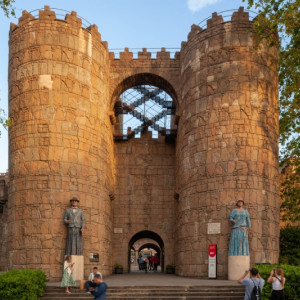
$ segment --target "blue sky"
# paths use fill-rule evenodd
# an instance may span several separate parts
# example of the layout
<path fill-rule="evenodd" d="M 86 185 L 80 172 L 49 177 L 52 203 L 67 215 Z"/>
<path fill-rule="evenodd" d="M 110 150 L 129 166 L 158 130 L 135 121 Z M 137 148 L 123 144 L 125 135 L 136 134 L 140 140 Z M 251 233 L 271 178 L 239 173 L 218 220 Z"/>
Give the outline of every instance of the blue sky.
<path fill-rule="evenodd" d="M 38 9 L 42 9 L 44 5 L 69 11 L 76 11 L 78 15 L 89 21 L 89 23 L 97 25 L 103 41 L 107 41 L 109 49 L 124 48 L 159 48 L 163 47 L 168 48 L 181 48 L 181 41 L 186 41 L 192 24 L 198 24 L 203 20 L 210 16 L 214 12 L 220 12 L 232 9 L 237 9 L 241 6 L 248 7 L 242 0 L 126 0 L 87 0 L 83 1 L 73 0 L 25 0 L 27 1 L 15 0 L 16 18 L 7 19 L 1 11 L 0 14 L 0 63 L 1 67 L 0 78 L 0 107 L 8 113 L 8 85 L 7 81 L 8 73 L 8 38 L 10 23 L 18 24 L 18 19 L 22 14 L 23 9 L 29 12 Z M 2 134 L 0 140 L 0 173 L 6 171 L 8 167 L 8 138 L 7 131 L 0 127 Z M 226 12 L 221 15 L 231 15 L 233 12 Z"/>

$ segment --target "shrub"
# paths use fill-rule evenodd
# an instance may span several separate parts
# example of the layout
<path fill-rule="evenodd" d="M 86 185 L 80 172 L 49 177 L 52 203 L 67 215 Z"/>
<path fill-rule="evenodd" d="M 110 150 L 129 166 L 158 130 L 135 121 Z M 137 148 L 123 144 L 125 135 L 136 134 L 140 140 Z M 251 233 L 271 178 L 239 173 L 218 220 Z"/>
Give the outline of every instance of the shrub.
<path fill-rule="evenodd" d="M 298 227 L 292 227 L 290 226 L 280 230 L 280 257 L 279 259 L 281 264 L 298 265 L 299 267 L 300 263 L 300 247 L 299 243 L 300 239 L 300 228 Z"/>
<path fill-rule="evenodd" d="M 115 264 L 114 267 L 116 269 L 121 269 L 124 267 L 120 264 Z"/>
<path fill-rule="evenodd" d="M 14 299 L 23 300 L 38 300 L 44 293 L 44 289 L 46 285 L 46 277 L 45 273 L 40 270 L 35 270 L 25 269 L 23 270 L 12 270 L 2 274 L 0 274 L 0 299 L 11 300 L 16 300 Z"/>
<path fill-rule="evenodd" d="M 256 264 L 258 265 L 254 265 L 254 267 L 258 268 L 260 274 L 263 279 L 265 279 L 265 285 L 262 291 L 262 299 L 265 300 L 269 299 L 271 295 L 272 289 L 272 285 L 267 283 L 267 280 L 269 276 L 272 269 L 274 268 L 278 268 L 279 267 L 283 269 L 285 278 L 286 278 L 286 281 L 284 289 L 285 299 L 288 300 L 295 300 L 300 299 L 296 297 L 300 294 L 300 288 L 299 284 L 300 280 L 300 271 L 299 267 L 295 266 L 287 265 L 264 265 Z"/>

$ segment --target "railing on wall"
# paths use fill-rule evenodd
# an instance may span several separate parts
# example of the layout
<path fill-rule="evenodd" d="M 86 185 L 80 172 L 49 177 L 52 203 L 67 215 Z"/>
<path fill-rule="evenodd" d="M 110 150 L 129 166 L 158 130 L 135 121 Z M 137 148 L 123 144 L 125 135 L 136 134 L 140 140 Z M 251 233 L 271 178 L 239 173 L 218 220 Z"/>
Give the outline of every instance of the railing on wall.
<path fill-rule="evenodd" d="M 232 16 L 234 12 L 238 12 L 240 9 L 231 9 L 219 12 L 216 12 L 217 15 L 222 16 L 224 23 L 231 21 Z M 64 9 L 54 8 L 51 7 L 51 11 L 55 12 L 56 19 L 61 20 L 65 20 L 67 14 L 72 14 L 72 12 Z M 170 53 L 170 57 L 171 59 L 175 58 L 176 52 L 180 51 L 180 47 L 169 47 L 164 49 Z M 147 48 L 147 52 L 151 52 L 151 58 L 156 59 L 157 52 L 158 52 L 162 49 L 158 47 L 150 47 L 152 48 Z M 124 48 L 109 48 L 109 51 L 115 53 L 115 59 L 120 58 L 120 52 L 124 52 Z M 92 24 L 88 20 L 76 14 L 76 16 L 82 20 L 82 28 L 89 28 Z M 197 24 L 199 26 L 204 30 L 207 28 L 207 21 L 213 17 L 211 15 L 204 19 Z M 257 16 L 257 12 L 251 10 L 243 9 L 243 11 L 249 14 L 249 20 L 252 21 Z M 126 48 L 133 53 L 133 59 L 138 58 L 138 52 L 144 48 Z M 44 10 L 44 8 L 39 8 L 29 12 L 33 17 L 38 18 L 39 16 L 39 11 Z"/>
<path fill-rule="evenodd" d="M 222 11 L 220 12 L 216 12 L 217 15 L 221 15 L 223 19 L 224 23 L 227 22 L 231 21 L 232 14 L 239 11 L 239 9 L 231 9 L 229 10 Z M 249 14 L 249 20 L 252 21 L 254 20 L 257 15 L 257 12 L 245 9 L 243 11 Z M 201 27 L 202 29 L 206 29 L 207 27 L 207 22 L 205 22 L 213 17 L 210 16 L 204 19 L 200 22 L 197 25 Z M 224 13 L 226 14 L 223 14 Z"/>
<path fill-rule="evenodd" d="M 72 12 L 67 10 L 56 8 L 52 8 L 51 6 L 51 11 L 55 12 L 56 18 L 57 19 L 61 20 L 65 20 L 66 14 L 71 14 Z M 87 28 L 92 25 L 91 23 L 81 16 L 80 17 L 77 13 L 76 16 L 82 20 L 82 26 L 83 28 Z M 41 9 L 36 9 L 29 12 L 33 17 L 38 18 L 39 16 L 39 11 L 44 10 L 44 8 L 39 8 Z"/>

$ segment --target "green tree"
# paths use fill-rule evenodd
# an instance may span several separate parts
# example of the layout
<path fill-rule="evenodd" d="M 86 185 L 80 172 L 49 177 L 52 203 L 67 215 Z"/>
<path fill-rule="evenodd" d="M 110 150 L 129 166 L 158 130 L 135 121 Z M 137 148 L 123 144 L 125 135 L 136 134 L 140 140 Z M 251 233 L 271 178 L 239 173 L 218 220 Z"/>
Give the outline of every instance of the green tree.
<path fill-rule="evenodd" d="M 280 143 L 282 147 L 280 158 L 281 165 L 289 164 L 293 172 L 287 176 L 286 180 L 282 184 L 281 189 L 283 220 L 292 222 L 299 219 L 299 213 L 300 191 L 300 92 L 300 13 L 299 9 L 300 5 L 300 0 L 242 0 L 248 2 L 248 8 L 254 7 L 258 12 L 258 16 L 255 18 L 254 23 L 255 30 L 261 40 L 266 40 L 270 47 L 275 46 L 279 48 L 279 99 L 280 121 Z"/>
<path fill-rule="evenodd" d="M 16 1 L 14 0 L 0 0 L 0 7 L 3 11 L 6 17 L 9 17 L 10 15 L 15 16 L 14 6 L 13 8 L 12 4 Z M 5 112 L 1 107 L 0 110 L 0 125 L 2 125 L 5 129 L 9 126 L 10 126 L 11 121 L 10 118 L 6 119 Z M 0 137 L 1 135 L 1 129 L 0 131 Z"/>
<path fill-rule="evenodd" d="M 299 243 L 300 237 L 300 228 L 298 227 L 293 227 L 289 226 L 285 228 L 280 230 L 280 263 L 294 265 L 300 265 L 300 247 Z"/>
<path fill-rule="evenodd" d="M 300 158 L 294 158 L 290 159 L 290 163 L 286 166 L 285 171 L 285 178 L 281 185 L 281 197 L 284 201 L 282 202 L 281 209 L 281 216 L 282 220 L 286 222 L 288 226 L 295 224 L 300 221 L 300 183 L 299 185 L 300 179 Z"/>
<path fill-rule="evenodd" d="M 0 125 L 2 125 L 6 130 L 11 124 L 11 119 L 9 118 L 7 119 L 5 115 L 5 111 L 1 108 L 0 109 Z M 0 138 L 1 136 L 1 129 L 0 131 Z"/>
<path fill-rule="evenodd" d="M 0 0 L 0 7 L 3 11 L 5 15 L 5 16 L 9 17 L 10 15 L 15 16 L 14 6 L 13 8 L 12 4 L 16 1 L 14 0 Z"/>

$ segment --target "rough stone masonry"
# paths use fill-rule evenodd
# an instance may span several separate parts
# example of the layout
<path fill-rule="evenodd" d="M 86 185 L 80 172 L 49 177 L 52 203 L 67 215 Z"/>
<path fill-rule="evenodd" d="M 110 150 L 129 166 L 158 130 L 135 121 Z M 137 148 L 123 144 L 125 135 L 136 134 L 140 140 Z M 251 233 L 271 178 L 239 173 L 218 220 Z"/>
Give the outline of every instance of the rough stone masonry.
<path fill-rule="evenodd" d="M 86 218 L 86 234 L 84 238 L 85 277 L 96 263 L 89 260 L 91 252 L 100 254 L 98 266 L 104 276 L 112 273 L 114 263 L 123 264 L 125 273 L 129 268 L 129 246 L 139 238 L 153 238 L 161 248 L 165 264 L 175 263 L 177 275 L 207 277 L 208 244 L 217 244 L 217 273 L 219 278 L 227 278 L 227 257 L 230 229 L 229 215 L 237 198 L 244 199 L 253 225 L 249 233 L 251 263 L 278 263 L 279 214 L 278 151 L 278 86 L 277 71 L 278 51 L 261 43 L 257 45 L 248 14 L 241 8 L 232 15 L 231 21 L 224 22 L 222 16 L 215 14 L 208 20 L 206 29 L 193 25 L 187 39 L 173 58 L 163 47 L 154 60 L 145 48 L 136 59 L 126 47 L 118 59 L 108 49 L 95 25 L 83 29 L 82 20 L 73 12 L 61 20 L 47 5 L 36 18 L 24 10 L 17 25 L 11 24 L 9 36 L 9 113 L 12 120 L 9 136 L 9 181 L 8 200 L 0 217 L 0 269 L 5 270 L 13 267 L 38 268 L 44 270 L 50 280 L 61 280 L 66 233 L 62 218 L 71 197 L 78 197 Z M 114 105 L 123 91 L 140 84 L 153 85 L 166 91 L 172 97 L 176 107 L 177 137 L 173 143 L 167 143 L 163 136 L 153 140 L 149 132 L 142 133 L 141 138 L 115 143 Z"/>

